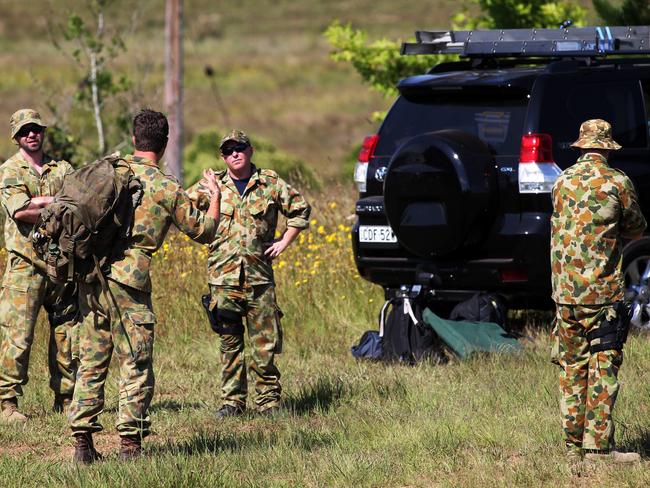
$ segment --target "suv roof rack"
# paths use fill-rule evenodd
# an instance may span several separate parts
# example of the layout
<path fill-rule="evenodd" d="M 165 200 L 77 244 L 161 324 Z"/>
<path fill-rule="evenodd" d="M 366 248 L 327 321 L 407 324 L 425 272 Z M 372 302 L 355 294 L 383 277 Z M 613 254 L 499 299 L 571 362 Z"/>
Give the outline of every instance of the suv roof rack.
<path fill-rule="evenodd" d="M 402 43 L 401 54 L 457 54 L 468 57 L 574 57 L 578 56 L 587 57 L 613 55 L 637 55 L 650 54 L 650 26 L 598 27 L 546 29 L 506 29 L 451 31 L 416 31 L 416 43 Z"/>

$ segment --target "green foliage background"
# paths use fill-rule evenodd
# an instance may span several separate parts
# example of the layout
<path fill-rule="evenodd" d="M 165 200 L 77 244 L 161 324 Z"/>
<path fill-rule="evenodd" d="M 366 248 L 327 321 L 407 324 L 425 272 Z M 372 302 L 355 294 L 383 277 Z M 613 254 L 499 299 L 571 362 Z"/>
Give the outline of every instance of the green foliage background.
<path fill-rule="evenodd" d="M 584 25 L 587 12 L 585 8 L 575 2 L 564 0 L 557 1 L 551 0 L 467 0 L 464 12 L 455 16 L 454 22 L 460 27 L 467 28 L 531 28 L 535 27 L 542 28 L 552 28 L 557 27 L 566 20 L 571 20 L 574 26 Z M 469 7 L 479 7 L 480 15 L 471 15 Z"/>
<path fill-rule="evenodd" d="M 332 48 L 332 60 L 351 63 L 364 82 L 387 97 L 394 97 L 397 93 L 395 86 L 399 80 L 408 76 L 427 72 L 434 65 L 458 58 L 454 56 L 435 55 L 400 56 L 401 40 L 391 40 L 384 38 L 369 42 L 367 33 L 359 29 L 353 29 L 350 24 L 342 25 L 339 21 L 335 21 L 325 30 L 325 35 Z M 564 1 L 538 0 L 527 1 L 515 0 L 466 0 L 461 11 L 454 15 L 448 29 L 505 28 L 556 27 L 569 18 L 575 27 L 584 25 L 587 13 L 585 8 L 572 2 Z M 382 114 L 378 114 L 378 118 L 382 118 Z"/>
<path fill-rule="evenodd" d="M 593 0 L 594 7 L 599 16 L 609 25 L 646 25 L 650 24 L 650 2 L 647 0 L 625 0 L 614 2 L 607 0 Z"/>

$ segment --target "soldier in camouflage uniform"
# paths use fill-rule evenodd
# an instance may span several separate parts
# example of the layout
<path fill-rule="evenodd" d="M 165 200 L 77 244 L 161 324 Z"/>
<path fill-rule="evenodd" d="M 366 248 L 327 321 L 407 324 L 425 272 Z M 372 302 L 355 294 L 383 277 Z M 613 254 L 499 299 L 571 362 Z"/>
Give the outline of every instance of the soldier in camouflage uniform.
<path fill-rule="evenodd" d="M 210 252 L 208 260 L 209 308 L 213 318 L 213 328 L 221 335 L 222 393 L 222 405 L 217 414 L 218 418 L 241 414 L 246 410 L 247 374 L 244 353 L 244 317 L 251 348 L 250 369 L 254 377 L 256 394 L 255 402 L 258 411 L 267 414 L 274 414 L 279 408 L 281 390 L 280 373 L 275 363 L 275 357 L 282 349 L 281 312 L 276 302 L 275 287 L 271 260 L 284 251 L 302 230 L 308 227 L 310 207 L 300 194 L 271 170 L 257 168 L 251 161 L 254 150 L 247 135 L 238 130 L 233 130 L 221 139 L 220 151 L 228 169 L 216 173 L 221 192 L 221 215 L 216 240 L 210 244 Z M 279 212 L 287 218 L 287 228 L 281 238 L 274 240 Z M 190 196 L 197 201 L 199 208 L 205 207 L 200 182 L 189 190 Z"/>
<path fill-rule="evenodd" d="M 617 375 L 623 359 L 622 346 L 599 351 L 600 339 L 594 339 L 600 327 L 616 320 L 615 304 L 624 298 L 624 283 L 621 268 L 623 240 L 639 238 L 647 224 L 640 210 L 633 185 L 625 174 L 608 166 L 608 153 L 621 147 L 611 138 L 611 125 L 600 118 L 581 124 L 579 139 L 571 145 L 582 150 L 581 158 L 559 176 L 552 190 L 553 212 L 551 222 L 551 259 L 553 296 L 557 309 L 554 337 L 555 360 L 560 366 L 561 415 L 568 455 L 575 460 L 582 455 L 588 460 L 605 459 L 617 462 L 631 462 L 639 459 L 638 454 L 614 452 L 614 427 L 611 415 L 619 388 Z"/>
<path fill-rule="evenodd" d="M 28 383 L 28 365 L 36 320 L 42 305 L 47 310 L 50 327 L 49 353 L 50 385 L 55 394 L 54 410 L 61 412 L 70 401 L 74 387 L 75 365 L 71 355 L 71 333 L 77 306 L 74 288 L 54 285 L 45 275 L 45 264 L 34 253 L 31 242 L 32 227 L 42 208 L 51 202 L 54 194 L 60 189 L 65 175 L 73 170 L 68 162 L 54 160 L 43 152 L 45 127 L 38 112 L 30 109 L 20 109 L 10 119 L 11 137 L 20 150 L 0 167 L 0 197 L 5 213 L 4 235 L 7 252 L 7 263 L 0 302 L 0 322 L 3 337 L 0 346 L 0 397 L 1 407 L 0 422 L 25 422 L 28 418 L 18 411 L 17 397 L 22 396 L 22 386 Z"/>
<path fill-rule="evenodd" d="M 206 213 L 199 211 L 192 203 L 188 195 L 176 181 L 162 173 L 157 165 L 163 155 L 167 142 L 168 124 L 164 114 L 144 109 L 133 120 L 133 132 L 134 154 L 123 158 L 143 185 L 144 193 L 141 202 L 135 211 L 131 238 L 127 244 L 124 254 L 113 263 L 108 278 L 108 292 L 104 291 L 101 284 L 80 284 L 80 310 L 82 321 L 79 327 L 79 369 L 69 419 L 75 441 L 75 461 L 89 463 L 99 458 L 92 441 L 92 434 L 103 429 L 97 418 L 104 408 L 104 387 L 112 355 L 116 356 L 120 372 L 118 417 L 116 425 L 121 438 L 120 459 L 127 460 L 138 456 L 142 453 L 141 440 L 150 433 L 150 418 L 146 413 L 153 395 L 154 377 L 152 368 L 155 316 L 152 308 L 151 293 L 150 264 L 153 254 L 160 248 L 172 223 L 187 235 L 198 242 L 206 243 L 214 241 L 219 209 L 219 192 L 212 172 L 206 172 L 204 184 L 209 192 L 209 205 Z"/>

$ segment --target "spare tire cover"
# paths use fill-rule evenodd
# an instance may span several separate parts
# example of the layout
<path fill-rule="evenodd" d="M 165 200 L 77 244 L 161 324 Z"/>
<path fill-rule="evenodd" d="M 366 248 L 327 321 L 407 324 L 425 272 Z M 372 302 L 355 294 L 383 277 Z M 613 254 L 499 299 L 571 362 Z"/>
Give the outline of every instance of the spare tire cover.
<path fill-rule="evenodd" d="M 400 243 L 410 252 L 423 257 L 445 255 L 476 243 L 485 237 L 496 198 L 496 187 L 493 158 L 487 145 L 475 136 L 459 130 L 444 130 L 419 135 L 410 139 L 398 148 L 389 163 L 384 185 L 385 210 L 388 220 Z"/>

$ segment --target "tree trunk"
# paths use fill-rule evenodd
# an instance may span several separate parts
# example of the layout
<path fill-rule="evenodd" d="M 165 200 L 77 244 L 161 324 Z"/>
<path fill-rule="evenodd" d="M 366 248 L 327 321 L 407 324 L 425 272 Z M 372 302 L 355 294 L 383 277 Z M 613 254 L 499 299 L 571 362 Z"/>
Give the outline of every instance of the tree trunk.
<path fill-rule="evenodd" d="M 182 0 L 166 0 L 165 43 L 165 88 L 164 92 L 165 110 L 168 117 L 170 128 L 169 138 L 166 153 L 167 170 L 182 182 L 183 175 L 182 166 L 183 107 L 183 95 L 182 91 L 183 71 L 182 28 Z"/>
<path fill-rule="evenodd" d="M 101 113 L 101 103 L 97 81 L 98 69 L 97 53 L 92 47 L 89 49 L 90 67 L 90 78 L 92 102 L 95 122 L 98 136 L 98 147 L 99 157 L 104 156 L 106 149 L 105 135 Z M 103 10 L 98 13 L 97 34 L 97 38 L 100 39 L 103 34 L 104 24 Z"/>

